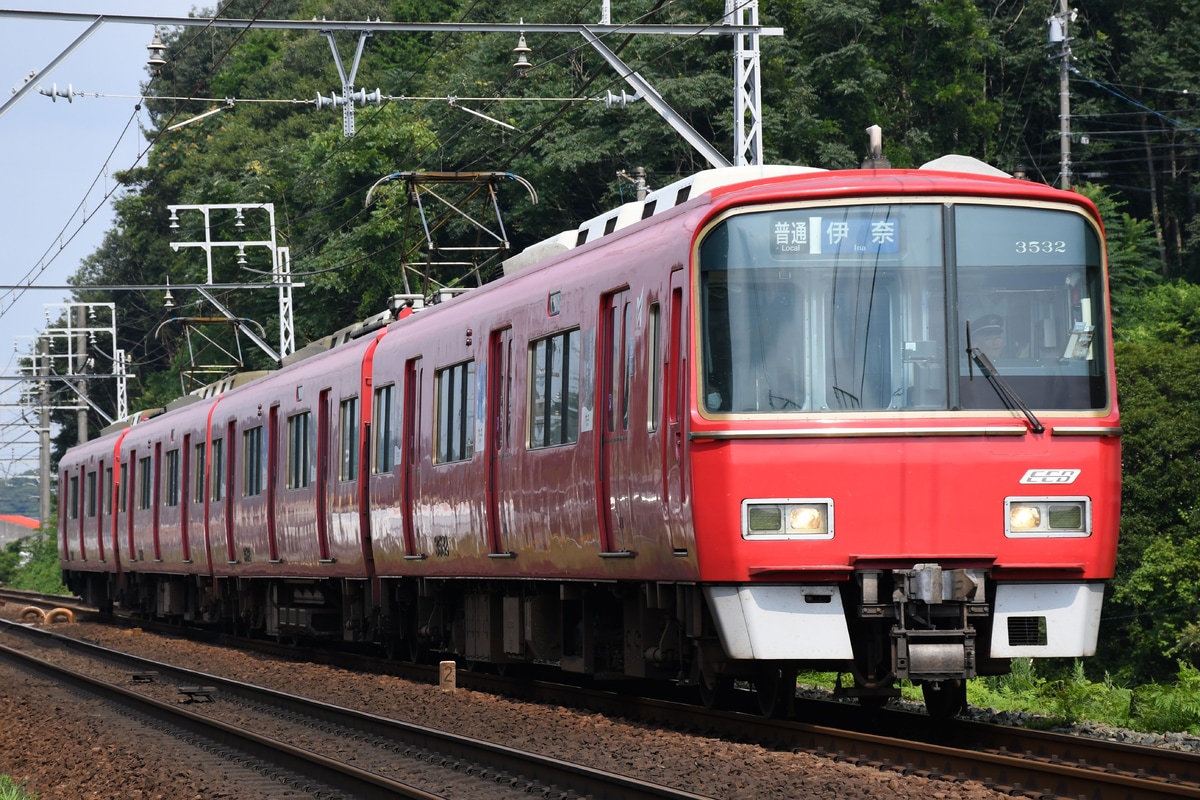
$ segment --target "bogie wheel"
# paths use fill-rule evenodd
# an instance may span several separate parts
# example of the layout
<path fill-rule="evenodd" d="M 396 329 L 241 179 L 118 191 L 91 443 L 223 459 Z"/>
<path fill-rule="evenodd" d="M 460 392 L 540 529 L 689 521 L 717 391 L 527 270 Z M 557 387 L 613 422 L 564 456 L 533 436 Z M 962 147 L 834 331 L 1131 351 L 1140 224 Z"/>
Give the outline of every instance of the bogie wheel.
<path fill-rule="evenodd" d="M 768 718 L 785 718 L 789 716 L 794 706 L 796 672 L 794 668 L 782 668 L 772 665 L 764 665 L 757 674 L 754 680 L 754 686 L 760 714 Z"/>
<path fill-rule="evenodd" d="M 961 679 L 953 679 L 937 682 L 926 682 L 922 684 L 922 693 L 929 716 L 939 719 L 948 719 L 958 714 L 966 708 L 967 704 L 966 681 Z"/>
<path fill-rule="evenodd" d="M 418 664 L 423 664 L 430 663 L 430 657 L 431 651 L 427 644 L 421 640 L 415 630 L 408 636 L 404 638 L 407 644 L 408 659 L 411 663 Z"/>
<path fill-rule="evenodd" d="M 710 683 L 701 670 L 699 682 L 700 697 L 702 705 L 707 709 L 727 709 L 732 706 L 733 688 L 733 678 L 726 675 L 714 675 Z"/>

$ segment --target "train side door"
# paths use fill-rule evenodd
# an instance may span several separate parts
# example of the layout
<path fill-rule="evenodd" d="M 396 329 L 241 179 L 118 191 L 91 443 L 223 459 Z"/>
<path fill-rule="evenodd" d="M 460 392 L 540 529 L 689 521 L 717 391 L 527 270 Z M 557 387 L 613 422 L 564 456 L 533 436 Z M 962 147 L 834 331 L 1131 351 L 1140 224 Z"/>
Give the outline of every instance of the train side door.
<path fill-rule="evenodd" d="M 422 358 L 412 358 L 406 363 L 404 391 L 403 442 L 403 519 L 405 554 L 406 558 L 419 558 L 423 555 L 417 549 L 417 531 L 414 517 L 415 507 L 415 496 L 418 490 L 421 465 L 420 437 L 422 429 L 420 420 L 421 410 L 421 383 L 423 379 Z"/>
<path fill-rule="evenodd" d="M 509 518 L 505 511 L 509 495 L 505 476 L 511 467 L 512 404 L 511 406 L 513 338 L 511 327 L 492 332 L 488 370 L 488 405 L 491 412 L 488 429 L 489 441 L 488 493 L 488 529 L 490 552 L 493 556 L 508 555 L 512 552 L 508 545 Z"/>
<path fill-rule="evenodd" d="M 105 518 L 111 509 L 106 508 L 104 499 L 106 468 L 104 460 L 100 460 L 97 466 L 94 481 L 96 485 L 93 500 L 95 512 L 97 547 L 97 554 L 100 562 L 105 562 L 104 530 Z"/>
<path fill-rule="evenodd" d="M 230 565 L 238 563 L 235 535 L 236 530 L 235 515 L 235 492 L 238 485 L 236 479 L 236 469 L 240 466 L 237 456 L 237 424 L 235 420 L 230 420 L 227 426 L 227 435 L 225 441 L 225 530 L 227 561 Z"/>
<path fill-rule="evenodd" d="M 126 487 L 123 493 L 126 528 L 128 558 L 130 562 L 137 562 L 135 543 L 135 504 L 137 473 L 137 453 L 136 449 L 130 449 L 128 460 L 128 480 L 124 482 Z"/>
<path fill-rule="evenodd" d="M 634 339 L 632 312 L 629 289 L 607 295 L 602 308 L 601 375 L 601 491 L 602 546 L 605 553 L 629 553 L 632 536 L 632 487 L 629 427 Z"/>
<path fill-rule="evenodd" d="M 155 562 L 163 562 L 160 537 L 160 522 L 162 463 L 162 442 L 156 442 L 154 446 L 154 458 L 150 465 L 152 472 L 152 494 L 150 500 L 152 505 L 151 512 L 153 558 Z M 147 479 L 143 476 L 143 480 Z"/>
<path fill-rule="evenodd" d="M 180 517 L 181 549 L 182 563 L 192 563 L 191 551 L 190 510 L 192 499 L 191 471 L 192 439 L 190 434 L 184 434 L 179 456 L 181 465 L 176 497 L 179 503 Z"/>
<path fill-rule="evenodd" d="M 276 509 L 280 443 L 279 423 L 280 407 L 275 405 L 270 408 L 268 420 L 267 449 L 267 484 L 266 511 L 269 560 L 273 563 L 280 562 L 277 536 Z"/>
<path fill-rule="evenodd" d="M 318 543 L 318 557 L 321 562 L 329 562 L 331 558 L 329 539 L 329 513 L 330 471 L 332 424 L 331 389 L 327 388 L 319 392 L 317 428 L 316 473 L 316 528 Z"/>
<path fill-rule="evenodd" d="M 686 502 L 686 482 L 684 452 L 685 446 L 683 424 L 685 418 L 687 367 L 687 328 L 685 294 L 686 271 L 679 269 L 671 273 L 671 291 L 669 303 L 668 336 L 663 375 L 665 400 L 666 434 L 664 438 L 664 497 L 673 551 L 680 555 L 686 554 L 689 546 L 686 530 L 685 506 Z"/>

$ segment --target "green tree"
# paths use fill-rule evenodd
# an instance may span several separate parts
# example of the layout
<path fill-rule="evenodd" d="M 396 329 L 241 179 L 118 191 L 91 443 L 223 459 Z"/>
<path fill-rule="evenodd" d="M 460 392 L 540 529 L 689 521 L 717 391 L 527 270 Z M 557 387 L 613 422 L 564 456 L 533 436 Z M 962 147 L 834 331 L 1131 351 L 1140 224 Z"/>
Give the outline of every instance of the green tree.
<path fill-rule="evenodd" d="M 69 591 L 62 582 L 62 575 L 59 563 L 56 529 L 57 520 L 53 518 L 38 533 L 17 542 L 21 563 L 12 572 L 5 584 L 11 588 L 51 594 L 65 594 Z"/>
<path fill-rule="evenodd" d="M 1139 300 L 1162 281 L 1157 269 L 1156 249 L 1152 226 L 1148 221 L 1133 218 L 1125 209 L 1126 205 L 1118 195 L 1111 194 L 1096 184 L 1085 184 L 1076 188 L 1095 203 L 1104 223 L 1106 237 L 1113 322 L 1118 338 L 1135 338 L 1140 322 L 1138 318 Z M 1127 336 L 1126 327 L 1131 331 Z"/>
<path fill-rule="evenodd" d="M 1124 435 L 1122 441 L 1123 478 L 1121 536 L 1116 577 L 1103 622 L 1101 663 L 1113 665 L 1113 672 L 1123 669 L 1141 682 L 1151 678 L 1169 678 L 1173 667 L 1172 656 L 1188 624 L 1196 618 L 1200 583 L 1200 517 L 1196 512 L 1196 499 L 1200 494 L 1200 346 L 1148 341 L 1117 345 L 1118 377 Z"/>

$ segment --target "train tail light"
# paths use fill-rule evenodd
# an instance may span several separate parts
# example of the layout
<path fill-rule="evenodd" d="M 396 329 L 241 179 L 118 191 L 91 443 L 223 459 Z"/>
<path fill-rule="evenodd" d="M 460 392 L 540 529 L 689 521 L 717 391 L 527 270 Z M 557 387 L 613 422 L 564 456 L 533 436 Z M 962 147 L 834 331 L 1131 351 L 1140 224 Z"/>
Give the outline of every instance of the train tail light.
<path fill-rule="evenodd" d="M 1005 502 L 1005 535 L 1010 538 L 1074 538 L 1091 536 L 1090 498 L 1081 497 L 1042 497 L 1038 498 L 1008 498 Z"/>
<path fill-rule="evenodd" d="M 777 498 L 744 500 L 742 504 L 742 536 L 746 539 L 770 540 L 791 539 L 833 539 L 833 511 L 832 500 L 828 498 L 812 499 L 791 499 Z"/>

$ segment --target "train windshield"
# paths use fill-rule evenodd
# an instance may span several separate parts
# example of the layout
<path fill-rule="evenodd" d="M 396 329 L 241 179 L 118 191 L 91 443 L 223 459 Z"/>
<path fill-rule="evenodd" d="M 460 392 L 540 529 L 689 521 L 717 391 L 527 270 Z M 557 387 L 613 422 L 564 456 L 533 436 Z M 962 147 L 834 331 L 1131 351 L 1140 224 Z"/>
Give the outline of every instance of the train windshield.
<path fill-rule="evenodd" d="M 967 352 L 972 349 L 985 354 L 995 370 L 1030 408 L 1053 410 L 1105 409 L 1108 405 L 1101 245 L 1097 231 L 1082 214 L 1067 209 L 948 201 L 898 204 L 825 205 L 739 213 L 723 219 L 706 234 L 700 246 L 702 409 L 716 414 L 744 414 L 1001 409 L 1006 405 Z"/>

